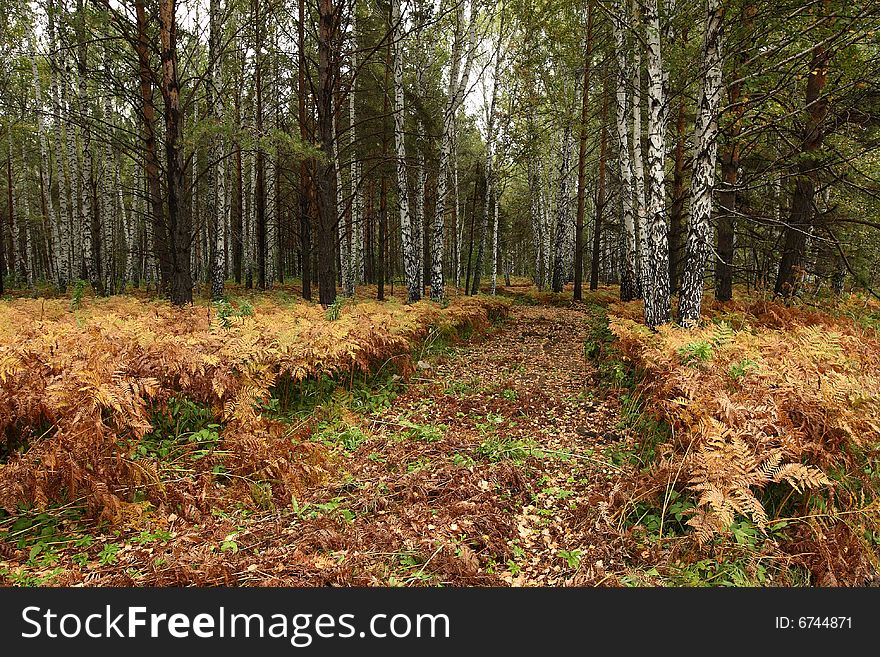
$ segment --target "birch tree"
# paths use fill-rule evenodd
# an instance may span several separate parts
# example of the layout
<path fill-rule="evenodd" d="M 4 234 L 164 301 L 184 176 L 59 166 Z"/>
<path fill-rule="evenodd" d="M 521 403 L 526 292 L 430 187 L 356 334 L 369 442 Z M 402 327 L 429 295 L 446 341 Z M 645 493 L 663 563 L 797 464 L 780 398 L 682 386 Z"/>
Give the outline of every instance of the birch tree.
<path fill-rule="evenodd" d="M 622 250 L 620 264 L 620 297 L 622 301 L 630 301 L 638 296 L 636 272 L 636 239 L 632 189 L 633 178 L 629 142 L 629 104 L 628 97 L 629 75 L 626 33 L 626 13 L 625 0 L 618 0 L 614 20 L 614 31 L 617 54 L 617 86 L 616 95 L 618 156 L 620 181 L 623 192 L 621 196 L 621 234 Z"/>
<path fill-rule="evenodd" d="M 394 36 L 393 60 L 394 90 L 394 132 L 396 153 L 398 202 L 401 230 L 401 245 L 404 264 L 404 273 L 408 292 L 407 301 L 411 303 L 421 299 L 421 294 L 418 252 L 419 246 L 415 241 L 415 232 L 410 212 L 407 173 L 407 159 L 404 129 L 403 51 L 403 42 L 399 32 L 402 20 L 399 0 L 392 0 L 392 29 Z"/>
<path fill-rule="evenodd" d="M 644 291 L 646 325 L 654 327 L 670 321 L 669 249 L 668 232 L 665 215 L 665 188 L 664 183 L 666 140 L 666 125 L 665 108 L 667 104 L 665 74 L 661 55 L 660 24 L 656 0 L 646 0 L 644 6 L 648 67 L 648 165 L 649 181 L 647 201 L 647 216 L 645 237 L 649 245 L 647 262 L 648 268 L 647 284 Z"/>
<path fill-rule="evenodd" d="M 478 15 L 476 3 L 470 3 L 470 15 L 467 28 L 463 28 L 464 1 L 455 8 L 455 25 L 447 90 L 447 95 L 440 138 L 440 155 L 436 206 L 431 243 L 431 298 L 439 302 L 445 295 L 443 272 L 443 262 L 445 223 L 445 210 L 450 163 L 451 140 L 454 129 L 454 120 L 459 107 L 463 101 L 473 61 L 475 49 L 475 37 Z M 461 38 L 464 31 L 468 35 L 463 43 Z M 464 56 L 464 64 L 462 67 L 462 56 Z"/>
<path fill-rule="evenodd" d="M 722 87 L 722 29 L 724 10 L 721 0 L 707 0 L 704 38 L 702 51 L 703 73 L 695 130 L 692 178 L 691 211 L 679 304 L 679 321 L 683 326 L 696 325 L 699 321 L 703 290 L 704 269 L 710 248 L 710 224 L 717 149 L 718 116 Z"/>

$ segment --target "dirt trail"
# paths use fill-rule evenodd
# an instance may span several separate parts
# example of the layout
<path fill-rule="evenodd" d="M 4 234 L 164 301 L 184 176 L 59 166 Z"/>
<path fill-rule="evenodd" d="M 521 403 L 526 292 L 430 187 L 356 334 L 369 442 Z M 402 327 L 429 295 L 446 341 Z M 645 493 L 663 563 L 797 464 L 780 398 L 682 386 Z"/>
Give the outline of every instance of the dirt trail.
<path fill-rule="evenodd" d="M 617 535 L 597 529 L 600 503 L 606 499 L 616 472 L 601 449 L 619 438 L 614 399 L 600 400 L 594 385 L 592 365 L 583 358 L 588 316 L 580 309 L 515 306 L 501 331 L 438 359 L 412 379 L 409 389 L 371 424 L 375 436 L 356 450 L 350 472 L 359 489 L 350 502 L 359 510 L 352 527 L 362 540 L 347 543 L 346 561 L 355 571 L 371 571 L 371 583 L 470 585 L 578 585 L 603 582 L 609 570 L 621 567 Z M 385 578 L 375 562 L 368 565 L 357 548 L 367 548 L 371 539 L 386 545 L 376 553 L 385 559 Z"/>

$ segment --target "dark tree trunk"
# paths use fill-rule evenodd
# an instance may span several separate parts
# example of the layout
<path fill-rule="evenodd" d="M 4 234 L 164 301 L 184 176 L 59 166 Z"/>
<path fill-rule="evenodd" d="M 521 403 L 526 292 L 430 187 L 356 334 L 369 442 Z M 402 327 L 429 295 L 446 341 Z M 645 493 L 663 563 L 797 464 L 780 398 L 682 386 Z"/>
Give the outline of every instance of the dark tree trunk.
<path fill-rule="evenodd" d="M 260 289 L 266 289 L 266 253 L 267 249 L 266 228 L 265 154 L 258 144 L 255 154 L 255 162 L 254 201 L 256 205 L 255 210 L 255 233 L 257 264 L 257 283 Z M 255 67 L 254 83 L 255 87 L 254 108 L 256 133 L 259 141 L 263 136 L 262 65 L 262 38 L 260 10 L 260 0 L 254 0 L 253 5 L 256 48 L 254 57 Z"/>
<path fill-rule="evenodd" d="M 484 205 L 485 210 L 476 259 L 474 265 L 473 276 L 471 284 L 471 295 L 475 295 L 479 293 L 480 289 L 480 282 L 483 266 L 484 255 L 486 238 L 488 230 L 489 220 L 490 191 L 487 178 L 483 176 L 484 193 L 485 201 Z M 473 244 L 473 224 L 472 226 L 472 246 Z M 474 223 L 476 223 L 476 217 L 474 217 Z"/>
<path fill-rule="evenodd" d="M 183 131 L 176 51 L 177 29 L 175 17 L 176 0 L 160 0 L 160 18 L 162 77 L 162 92 L 165 108 L 165 139 L 169 234 L 171 239 L 170 251 L 172 272 L 170 298 L 177 305 L 191 304 L 193 286 L 190 255 L 192 235 L 190 214 L 182 206 L 184 183 L 184 164 L 181 143 Z"/>
<path fill-rule="evenodd" d="M 718 196 L 720 209 L 717 231 L 717 263 L 715 273 L 715 296 L 717 301 L 728 301 L 732 299 L 733 276 L 733 262 L 735 254 L 736 200 L 736 188 L 740 163 L 741 145 L 739 138 L 743 129 L 743 118 L 745 110 L 745 100 L 743 96 L 743 83 L 740 79 L 750 49 L 742 48 L 736 59 L 737 64 L 730 75 L 734 81 L 728 88 L 728 106 L 732 108 L 732 120 L 727 132 L 726 144 L 720 156 L 721 174 L 721 185 Z M 757 5 L 749 1 L 742 7 L 742 21 L 746 32 L 750 31 Z"/>
<path fill-rule="evenodd" d="M 142 137 L 144 147 L 146 188 L 151 216 L 145 220 L 152 222 L 153 248 L 159 264 L 160 274 L 160 288 L 163 294 L 168 294 L 170 290 L 171 274 L 171 260 L 169 252 L 168 229 L 161 196 L 160 169 L 157 148 L 155 119 L 156 111 L 153 98 L 153 74 L 150 67 L 150 48 L 147 35 L 147 23 L 143 0 L 137 0 L 135 4 L 137 30 L 136 53 L 138 58 L 141 101 Z"/>
<path fill-rule="evenodd" d="M 299 175 L 299 229 L 301 256 L 302 297 L 307 300 L 312 300 L 311 283 L 312 272 L 311 267 L 312 246 L 311 229 L 311 211 L 309 202 L 311 182 L 309 174 L 310 164 L 304 159 L 300 162 Z M 306 85 L 305 78 L 306 66 L 304 24 L 304 13 L 305 0 L 298 1 L 298 115 L 301 143 L 308 143 L 307 121 L 305 100 L 306 96 Z"/>
<path fill-rule="evenodd" d="M 478 188 L 478 171 L 475 178 L 471 199 L 471 222 L 466 277 L 464 289 L 466 296 L 470 289 L 470 285 L 474 236 L 476 221 L 476 200 Z"/>
<path fill-rule="evenodd" d="M 822 124 L 828 114 L 828 99 L 822 95 L 827 79 L 828 51 L 821 45 L 814 48 L 810 64 L 806 93 L 807 121 L 803 129 L 800 160 L 793 193 L 789 222 L 785 230 L 785 241 L 774 292 L 787 298 L 797 293 L 800 274 L 804 264 L 806 236 L 813 224 L 815 193 L 818 177 L 819 160 L 816 154 L 823 145 L 824 136 Z"/>
<path fill-rule="evenodd" d="M 378 244 L 377 273 L 377 282 L 378 288 L 377 295 L 377 299 L 381 301 L 384 300 L 384 289 L 386 273 L 387 232 L 387 179 L 384 170 L 381 175 L 380 196 L 380 201 L 378 221 L 379 225 Z M 387 142 L 383 136 L 383 152 L 387 151 Z"/>
<path fill-rule="evenodd" d="M 317 113 L 317 135 L 324 157 L 316 166 L 315 184 L 317 193 L 318 217 L 318 266 L 319 300 L 322 305 L 330 305 L 336 300 L 336 248 L 337 244 L 336 175 L 334 151 L 333 108 L 334 91 L 338 74 L 338 35 L 341 4 L 337 6 L 332 0 L 319 0 L 318 58 L 318 79 L 314 90 Z"/>
<path fill-rule="evenodd" d="M 240 285 L 242 281 L 243 256 L 244 202 L 243 177 L 243 161 L 241 144 L 236 138 L 235 149 L 235 201 L 234 210 L 231 215 L 230 224 L 233 274 L 235 282 Z M 241 84 L 236 84 L 236 90 L 233 95 L 235 118 L 235 125 L 241 125 Z"/>

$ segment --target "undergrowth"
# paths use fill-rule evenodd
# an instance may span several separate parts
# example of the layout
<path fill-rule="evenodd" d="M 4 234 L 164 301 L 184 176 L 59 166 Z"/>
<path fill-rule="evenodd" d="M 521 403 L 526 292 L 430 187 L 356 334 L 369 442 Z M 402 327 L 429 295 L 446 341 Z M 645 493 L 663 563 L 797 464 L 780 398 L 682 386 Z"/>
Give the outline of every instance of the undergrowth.
<path fill-rule="evenodd" d="M 128 296 L 88 300 L 74 288 L 72 303 L 62 299 L 18 299 L 0 304 L 0 505 L 11 515 L 78 500 L 93 514 L 115 523 L 143 513 L 145 500 L 193 520 L 215 507 L 220 496 L 262 509 L 285 505 L 302 490 L 325 477 L 326 444 L 311 440 L 316 411 L 340 396 L 356 411 L 369 414 L 390 403 L 417 360 L 434 350 L 485 331 L 507 314 L 507 302 L 486 297 L 457 299 L 447 304 L 352 301 L 338 304 L 329 311 L 315 305 L 265 297 L 236 299 L 184 309 Z M 341 442 L 351 448 L 359 438 L 350 434 Z"/>
<path fill-rule="evenodd" d="M 639 440 L 607 449 L 611 461 L 632 468 L 613 491 L 609 520 L 644 535 L 649 543 L 678 539 L 676 554 L 688 556 L 655 575 L 671 583 L 770 584 L 864 585 L 877 579 L 880 558 L 877 459 L 880 442 L 880 341 L 873 327 L 839 310 L 825 314 L 809 308 L 743 300 L 713 307 L 704 325 L 688 330 L 666 325 L 653 333 L 641 323 L 641 304 L 612 304 L 606 314 L 596 309 L 591 315 L 592 336 L 584 352 L 595 359 L 602 380 L 619 390 L 622 422 Z"/>

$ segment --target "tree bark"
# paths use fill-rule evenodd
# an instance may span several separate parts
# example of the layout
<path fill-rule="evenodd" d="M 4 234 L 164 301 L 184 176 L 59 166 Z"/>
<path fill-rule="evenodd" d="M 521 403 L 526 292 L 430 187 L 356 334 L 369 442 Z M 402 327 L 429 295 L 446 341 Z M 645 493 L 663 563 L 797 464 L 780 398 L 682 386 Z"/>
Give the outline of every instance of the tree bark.
<path fill-rule="evenodd" d="M 461 42 L 463 5 L 456 8 L 456 25 L 450 64 L 450 72 L 440 140 L 440 155 L 436 205 L 431 243 L 431 298 L 439 302 L 445 295 L 443 272 L 444 223 L 448 180 L 450 173 L 450 153 L 452 145 L 455 117 L 463 99 L 473 61 L 477 6 L 473 3 L 467 30 L 465 62 L 462 70 L 461 65 Z"/>
<path fill-rule="evenodd" d="M 592 251 L 590 281 L 590 290 L 597 290 L 601 263 L 601 242 L 603 230 L 603 217 L 606 206 L 606 178 L 608 139 L 608 132 L 607 119 L 610 96 L 610 87 L 607 75 L 603 87 L 603 99 L 601 119 L 600 153 L 599 158 Z"/>
<path fill-rule="evenodd" d="M 185 174 L 182 148 L 183 120 L 180 108 L 180 92 L 177 61 L 177 47 L 176 0 L 160 0 L 159 10 L 160 24 L 162 74 L 162 92 L 165 109 L 165 143 L 166 159 L 168 226 L 171 243 L 170 251 L 172 272 L 170 296 L 172 302 L 177 305 L 191 304 L 193 286 L 190 257 L 192 234 L 192 219 L 182 207 Z"/>
<path fill-rule="evenodd" d="M 589 93 L 593 40 L 593 23 L 594 9 L 592 0 L 588 0 L 587 7 L 587 26 L 584 67 L 581 114 L 581 119 L 579 130 L 577 209 L 575 231 L 574 276 L 573 300 L 582 300 L 583 259 L 584 243 L 584 227 L 586 196 L 586 152 L 588 123 Z"/>
<path fill-rule="evenodd" d="M 825 135 L 822 126 L 828 114 L 829 100 L 823 93 L 827 80 L 829 53 L 824 45 L 817 45 L 812 52 L 806 91 L 806 102 L 807 120 L 802 130 L 799 163 L 793 191 L 789 220 L 784 232 L 784 245 L 774 290 L 775 294 L 788 298 L 797 294 L 806 253 L 806 236 L 813 229 L 816 187 L 818 182 L 819 152 L 823 145 Z"/>
<path fill-rule="evenodd" d="M 724 8 L 720 0 L 707 0 L 707 8 L 702 59 L 704 70 L 694 138 L 695 148 L 692 178 L 692 201 L 681 293 L 679 303 L 679 321 L 684 327 L 699 323 L 703 289 L 704 271 L 710 245 L 710 224 L 717 149 L 718 115 L 722 83 L 721 51 L 722 47 L 722 29 Z"/>
<path fill-rule="evenodd" d="M 161 196 L 160 169 L 157 146 L 156 127 L 156 110 L 153 98 L 153 75 L 150 65 L 150 46 L 147 35 L 147 21 L 143 0 L 136 0 L 135 5 L 137 29 L 137 39 L 135 48 L 138 59 L 141 108 L 141 126 L 144 151 L 144 168 L 147 185 L 146 190 L 151 214 L 147 219 L 151 227 L 152 243 L 147 246 L 150 257 L 157 259 L 160 278 L 159 285 L 160 291 L 164 294 L 170 293 L 171 285 L 171 257 L 169 247 L 168 228 Z"/>
<path fill-rule="evenodd" d="M 614 28 L 617 54 L 617 89 L 616 93 L 618 158 L 620 170 L 622 217 L 621 225 L 622 237 L 622 256 L 620 260 L 620 297 L 623 302 L 637 298 L 636 241 L 632 186 L 632 169 L 629 144 L 628 62 L 625 37 L 626 15 L 625 0 L 617 0 Z"/>
<path fill-rule="evenodd" d="M 671 308 L 669 278 L 669 247 L 665 214 L 665 178 L 666 120 L 664 108 L 667 103 L 664 82 L 665 78 L 661 53 L 660 24 L 656 0 L 645 0 L 645 10 L 646 36 L 648 60 L 648 157 L 649 179 L 646 238 L 649 243 L 648 250 L 646 286 L 644 290 L 646 324 L 652 328 L 670 321 Z"/>
<path fill-rule="evenodd" d="M 406 151 L 404 135 L 404 104 L 402 39 L 398 31 L 401 24 L 399 0 L 392 0 L 392 22 L 394 37 L 394 112 L 398 202 L 401 227 L 401 246 L 403 254 L 404 272 L 408 292 L 407 301 L 411 303 L 421 299 L 418 246 L 415 242 L 415 232 L 410 214 L 406 160 Z"/>
<path fill-rule="evenodd" d="M 555 294 L 563 291 L 566 275 L 566 252 L 572 247 L 568 228 L 570 221 L 570 197 L 569 184 L 572 137 L 572 129 L 570 125 L 566 125 L 563 130 L 562 143 L 562 156 L 560 161 L 558 194 L 556 208 L 557 216 L 554 246 L 554 261 L 552 279 L 552 289 Z"/>
<path fill-rule="evenodd" d="M 318 79 L 314 91 L 317 114 L 317 135 L 324 158 L 315 165 L 315 181 L 318 215 L 317 255 L 319 294 L 320 304 L 327 306 L 336 300 L 336 267 L 337 225 L 338 219 L 336 209 L 336 175 L 334 155 L 334 94 L 339 70 L 338 47 L 341 1 L 338 5 L 332 0 L 319 0 L 318 61 Z"/>

